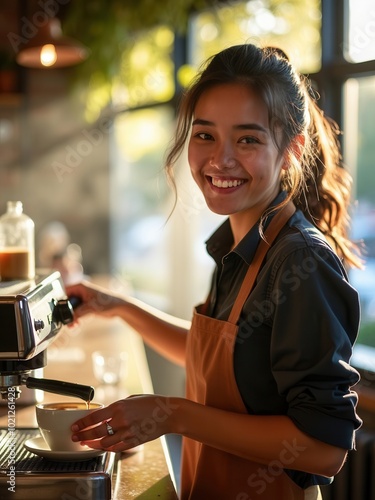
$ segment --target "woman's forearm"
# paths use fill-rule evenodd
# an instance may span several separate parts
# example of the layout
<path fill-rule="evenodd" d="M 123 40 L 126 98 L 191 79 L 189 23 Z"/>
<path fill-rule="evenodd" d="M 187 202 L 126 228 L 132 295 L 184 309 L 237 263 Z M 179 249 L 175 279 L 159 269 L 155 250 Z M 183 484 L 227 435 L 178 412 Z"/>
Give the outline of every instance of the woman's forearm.
<path fill-rule="evenodd" d="M 185 357 L 187 333 L 190 326 L 190 322 L 176 318 L 172 316 L 162 312 L 135 299 L 131 298 L 126 300 L 116 309 L 117 315 L 138 332 L 146 343 L 160 354 L 167 358 L 171 361 L 182 366 L 185 366 Z"/>
<path fill-rule="evenodd" d="M 122 319 L 138 332 L 143 337 L 144 341 L 158 352 L 172 361 L 183 366 L 185 362 L 185 350 L 187 334 L 191 322 L 182 320 L 162 312 L 136 299 L 127 297 L 120 294 L 115 294 L 111 291 L 88 282 L 67 287 L 68 297 L 77 296 L 81 303 L 75 310 L 75 318 L 79 318 L 92 313 L 107 317 L 118 317 Z"/>
<path fill-rule="evenodd" d="M 239 414 L 198 404 L 182 398 L 169 398 L 174 409 L 171 419 L 172 432 L 178 433 L 208 445 L 264 465 L 267 472 L 267 467 L 273 470 L 275 467 L 299 470 L 329 477 L 335 475 L 340 469 L 346 457 L 346 450 L 325 443 L 311 437 L 299 430 L 288 416 L 280 415 L 259 415 Z"/>

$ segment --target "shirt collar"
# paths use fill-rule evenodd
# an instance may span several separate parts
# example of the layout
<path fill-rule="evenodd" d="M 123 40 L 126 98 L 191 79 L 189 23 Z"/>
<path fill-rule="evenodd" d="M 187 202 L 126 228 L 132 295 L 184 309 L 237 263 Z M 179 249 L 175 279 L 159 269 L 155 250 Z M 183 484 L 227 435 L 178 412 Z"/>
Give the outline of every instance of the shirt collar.
<path fill-rule="evenodd" d="M 229 217 L 217 229 L 206 242 L 207 251 L 217 264 L 220 264 L 224 256 L 228 254 L 232 251 L 238 255 L 249 265 L 253 259 L 255 252 L 260 240 L 259 227 L 259 221 L 254 225 L 233 250 L 231 250 L 234 240 L 229 220 Z M 286 198 L 287 193 L 282 190 L 269 206 L 269 208 L 276 206 Z M 267 227 L 274 214 L 273 213 L 265 220 L 264 229 Z"/>

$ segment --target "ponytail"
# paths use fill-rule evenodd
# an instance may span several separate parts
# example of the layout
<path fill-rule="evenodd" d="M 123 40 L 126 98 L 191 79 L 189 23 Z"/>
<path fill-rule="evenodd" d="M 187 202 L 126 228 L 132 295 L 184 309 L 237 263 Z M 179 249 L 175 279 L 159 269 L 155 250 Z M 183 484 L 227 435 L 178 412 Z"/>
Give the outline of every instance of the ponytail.
<path fill-rule="evenodd" d="M 338 125 L 331 119 L 325 116 L 323 112 L 318 106 L 314 98 L 306 91 L 310 118 L 310 122 L 307 133 L 310 139 L 310 147 L 308 173 L 305 177 L 305 183 L 301 195 L 294 200 L 296 206 L 302 210 L 307 218 L 324 234 L 337 253 L 349 267 L 363 268 L 363 264 L 358 245 L 351 241 L 349 237 L 350 217 L 348 211 L 351 201 L 352 178 L 348 171 L 343 166 L 339 139 L 340 131 Z"/>

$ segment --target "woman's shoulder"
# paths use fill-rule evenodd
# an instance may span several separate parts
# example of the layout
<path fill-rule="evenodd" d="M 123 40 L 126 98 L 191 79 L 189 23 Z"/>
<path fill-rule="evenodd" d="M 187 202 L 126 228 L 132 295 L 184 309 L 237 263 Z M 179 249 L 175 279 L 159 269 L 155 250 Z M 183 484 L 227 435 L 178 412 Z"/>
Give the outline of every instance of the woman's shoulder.
<path fill-rule="evenodd" d="M 291 217 L 280 232 L 276 240 L 276 243 L 300 248 L 301 247 L 306 247 L 306 248 L 318 246 L 328 247 L 327 249 L 331 248 L 322 232 L 309 221 L 306 218 L 300 210 L 297 210 Z"/>
<path fill-rule="evenodd" d="M 273 260 L 275 265 L 277 260 L 280 264 L 286 261 L 290 263 L 290 259 L 297 262 L 301 260 L 314 258 L 318 261 L 335 268 L 342 274 L 347 274 L 341 261 L 320 230 L 315 227 L 310 221 L 308 221 L 301 211 L 298 209 L 281 231 L 269 252 L 269 258 Z"/>

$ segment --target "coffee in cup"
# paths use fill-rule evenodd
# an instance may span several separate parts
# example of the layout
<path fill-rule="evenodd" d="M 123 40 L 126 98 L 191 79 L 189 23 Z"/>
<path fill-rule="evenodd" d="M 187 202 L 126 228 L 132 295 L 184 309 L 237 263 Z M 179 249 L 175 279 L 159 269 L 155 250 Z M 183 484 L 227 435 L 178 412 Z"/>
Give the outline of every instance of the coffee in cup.
<path fill-rule="evenodd" d="M 72 424 L 85 416 L 89 413 L 98 409 L 103 408 L 103 404 L 90 402 L 89 408 L 85 402 L 60 402 L 58 403 L 40 403 L 36 405 L 36 418 L 40 432 L 46 443 L 52 451 L 69 451 L 74 452 L 81 451 L 85 449 L 79 442 L 72 442 L 71 437 L 72 433 L 71 428 Z"/>

